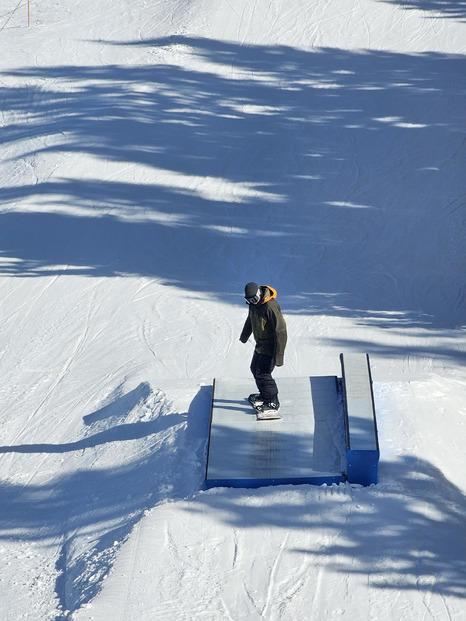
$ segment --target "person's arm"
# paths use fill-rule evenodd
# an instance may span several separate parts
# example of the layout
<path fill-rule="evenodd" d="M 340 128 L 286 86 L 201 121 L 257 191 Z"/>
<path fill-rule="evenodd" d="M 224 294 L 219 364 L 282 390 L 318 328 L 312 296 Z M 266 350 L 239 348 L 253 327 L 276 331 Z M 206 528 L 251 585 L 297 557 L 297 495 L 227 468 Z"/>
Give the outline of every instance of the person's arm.
<path fill-rule="evenodd" d="M 252 327 L 250 318 L 248 313 L 248 316 L 246 320 L 242 331 L 239 339 L 242 343 L 246 343 L 251 335 L 252 333 Z"/>

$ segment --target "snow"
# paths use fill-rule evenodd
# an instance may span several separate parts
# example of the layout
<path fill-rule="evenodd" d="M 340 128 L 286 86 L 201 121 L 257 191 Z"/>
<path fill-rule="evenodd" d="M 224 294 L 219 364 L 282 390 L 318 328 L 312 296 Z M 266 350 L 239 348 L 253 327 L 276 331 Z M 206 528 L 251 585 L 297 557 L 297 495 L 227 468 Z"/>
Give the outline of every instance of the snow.
<path fill-rule="evenodd" d="M 429 619 L 464 620 L 466 560 L 465 357 L 464 53 L 466 12 L 463 3 L 389 0 L 130 0 L 31 1 L 29 29 L 26 3 L 3 0 L 0 12 L 1 157 L 0 162 L 0 590 L 1 620 L 160 620 Z M 249 279 L 276 287 L 290 332 L 285 364 L 275 376 L 339 375 L 340 351 L 370 353 L 381 449 L 379 484 L 368 488 L 294 486 L 204 490 L 203 483 L 213 377 L 247 377 L 252 347 L 237 340 L 246 314 L 241 291 Z"/>

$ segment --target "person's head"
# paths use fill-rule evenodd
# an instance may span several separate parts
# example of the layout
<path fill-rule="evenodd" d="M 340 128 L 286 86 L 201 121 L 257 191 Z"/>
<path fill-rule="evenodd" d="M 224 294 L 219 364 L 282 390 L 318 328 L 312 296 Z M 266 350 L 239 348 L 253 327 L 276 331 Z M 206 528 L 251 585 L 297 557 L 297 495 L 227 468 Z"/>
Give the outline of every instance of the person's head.
<path fill-rule="evenodd" d="M 256 305 L 259 301 L 261 296 L 261 292 L 260 288 L 258 284 L 254 282 L 248 282 L 245 287 L 245 295 L 244 295 L 247 304 L 251 304 Z"/>

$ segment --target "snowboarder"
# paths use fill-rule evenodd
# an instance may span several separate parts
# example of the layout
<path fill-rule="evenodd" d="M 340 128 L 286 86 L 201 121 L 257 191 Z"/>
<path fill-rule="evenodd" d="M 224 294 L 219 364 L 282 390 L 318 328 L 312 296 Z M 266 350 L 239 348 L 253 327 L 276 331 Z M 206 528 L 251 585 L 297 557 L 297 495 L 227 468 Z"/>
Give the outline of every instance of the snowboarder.
<path fill-rule="evenodd" d="M 245 297 L 249 310 L 240 338 L 241 343 L 246 343 L 252 333 L 256 344 L 250 368 L 260 394 L 250 394 L 249 400 L 259 414 L 272 414 L 279 411 L 278 389 L 275 381 L 272 376 L 275 366 L 282 366 L 284 362 L 284 353 L 287 340 L 286 324 L 280 307 L 276 300 L 277 296 L 276 290 L 270 286 L 260 286 L 253 282 L 248 282 L 245 287 Z"/>

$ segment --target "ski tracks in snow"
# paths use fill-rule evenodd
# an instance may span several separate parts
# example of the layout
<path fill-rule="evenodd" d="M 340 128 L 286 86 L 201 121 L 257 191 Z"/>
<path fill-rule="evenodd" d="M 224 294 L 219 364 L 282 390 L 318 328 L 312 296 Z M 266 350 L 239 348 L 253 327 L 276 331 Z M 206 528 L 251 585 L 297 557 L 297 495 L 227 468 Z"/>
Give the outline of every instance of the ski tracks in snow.
<path fill-rule="evenodd" d="M 49 401 L 53 393 L 57 390 L 64 379 L 69 373 L 74 363 L 82 352 L 88 337 L 90 323 L 92 316 L 96 313 L 95 304 L 95 291 L 91 296 L 88 305 L 87 314 L 81 331 L 77 336 L 73 350 L 67 356 L 64 360 L 61 369 L 51 385 L 48 389 L 45 395 L 39 402 L 37 406 L 28 417 L 22 427 L 14 437 L 11 442 L 11 444 L 15 443 L 17 439 L 21 436 L 26 429 L 30 432 L 31 421 L 36 419 L 38 414 Z"/>
<path fill-rule="evenodd" d="M 154 375 L 160 379 L 173 377 L 195 379 L 207 376 L 213 377 L 230 349 L 234 340 L 234 327 L 223 315 L 222 310 L 204 303 L 196 294 L 165 288 L 159 290 L 155 295 L 153 303 L 145 309 L 140 325 L 140 338 L 144 347 L 155 361 Z M 191 297 L 187 307 L 179 297 Z M 215 337 L 215 348 L 210 347 L 212 337 Z"/>
<path fill-rule="evenodd" d="M 267 490 L 258 492 L 219 490 L 200 492 L 185 500 L 164 502 L 148 512 L 123 546 L 101 596 L 92 604 L 92 616 L 76 613 L 76 620 L 105 618 L 104 611 L 124 609 L 126 618 L 151 619 L 184 619 L 207 618 L 217 621 L 229 620 L 274 621 L 296 618 L 311 620 L 338 613 L 333 602 L 328 601 L 329 584 L 337 593 L 348 589 L 346 577 L 332 570 L 331 557 L 324 555 L 340 535 L 340 531 L 333 532 L 331 526 L 319 532 L 312 529 L 312 520 L 324 522 L 328 511 L 324 506 L 329 500 L 342 519 L 348 510 L 348 495 L 346 490 L 289 490 L 283 487 L 279 504 L 287 508 L 287 517 L 276 512 L 276 506 L 270 504 Z M 278 519 L 282 526 L 272 526 L 270 520 Z M 317 566 L 312 550 L 320 554 Z M 148 589 L 141 589 L 141 585 L 151 585 Z M 324 513 L 319 515 L 319 505 Z M 139 562 L 134 563 L 135 554 Z"/>
<path fill-rule="evenodd" d="M 261 613 L 261 617 L 265 619 L 270 619 L 270 613 L 271 607 L 276 600 L 275 598 L 277 593 L 276 584 L 276 578 L 277 572 L 283 553 L 288 541 L 289 535 L 287 532 L 283 538 L 283 539 L 270 572 L 268 583 L 268 588 L 267 588 L 265 605 Z"/>

